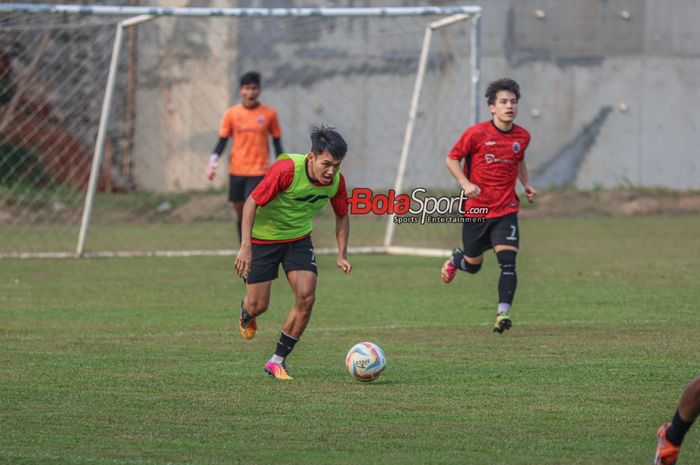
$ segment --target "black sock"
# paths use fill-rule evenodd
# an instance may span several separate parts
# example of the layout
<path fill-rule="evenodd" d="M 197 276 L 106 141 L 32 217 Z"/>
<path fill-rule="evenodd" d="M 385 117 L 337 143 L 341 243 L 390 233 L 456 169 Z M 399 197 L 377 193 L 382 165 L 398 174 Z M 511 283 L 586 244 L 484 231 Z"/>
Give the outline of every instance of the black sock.
<path fill-rule="evenodd" d="M 459 268 L 471 274 L 476 274 L 481 269 L 482 265 L 482 263 L 476 264 L 471 264 L 464 259 L 463 260 L 463 264 L 464 268 Z"/>
<path fill-rule="evenodd" d="M 451 263 L 458 268 L 462 269 L 460 264 L 464 259 L 464 255 L 460 249 L 456 249 L 452 256 L 451 257 Z"/>
<path fill-rule="evenodd" d="M 239 243 L 242 242 L 242 220 L 238 219 L 237 222 L 237 230 L 239 239 Z"/>
<path fill-rule="evenodd" d="M 469 264 L 461 251 L 452 255 L 451 261 L 454 266 L 463 271 L 473 274 L 477 273 L 481 268 L 482 264 Z"/>
<path fill-rule="evenodd" d="M 512 304 L 517 285 L 516 262 L 516 252 L 511 250 L 504 250 L 496 253 L 501 271 L 498 285 L 499 299 L 499 303 L 503 303 Z"/>
<path fill-rule="evenodd" d="M 693 422 L 687 422 L 682 419 L 679 414 L 677 409 L 673 418 L 671 425 L 666 432 L 666 436 L 669 441 L 674 444 L 679 446 L 682 444 L 685 435 L 691 426 Z"/>
<path fill-rule="evenodd" d="M 276 348 L 275 355 L 280 356 L 278 357 L 286 358 L 289 354 L 293 350 L 295 345 L 298 341 L 298 339 L 288 335 L 283 331 L 282 331 Z"/>

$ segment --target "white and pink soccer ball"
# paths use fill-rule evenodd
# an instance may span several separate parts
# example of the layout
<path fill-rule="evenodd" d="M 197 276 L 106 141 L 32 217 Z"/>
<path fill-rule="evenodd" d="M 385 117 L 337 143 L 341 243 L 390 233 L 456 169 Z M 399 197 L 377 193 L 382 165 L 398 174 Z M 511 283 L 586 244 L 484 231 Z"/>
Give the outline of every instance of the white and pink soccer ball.
<path fill-rule="evenodd" d="M 346 367 L 349 373 L 357 380 L 363 382 L 370 382 L 378 378 L 385 370 L 387 361 L 383 351 L 378 345 L 370 342 L 360 342 L 351 348 L 346 357 Z"/>

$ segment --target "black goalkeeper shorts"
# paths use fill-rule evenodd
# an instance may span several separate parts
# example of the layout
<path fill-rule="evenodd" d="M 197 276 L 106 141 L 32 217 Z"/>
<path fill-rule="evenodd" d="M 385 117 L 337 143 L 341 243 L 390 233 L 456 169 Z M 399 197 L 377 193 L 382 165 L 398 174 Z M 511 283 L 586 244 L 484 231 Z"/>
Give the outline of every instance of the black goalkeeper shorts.
<path fill-rule="evenodd" d="M 234 202 L 245 202 L 255 188 L 262 180 L 265 176 L 243 176 L 229 175 L 229 201 Z"/>

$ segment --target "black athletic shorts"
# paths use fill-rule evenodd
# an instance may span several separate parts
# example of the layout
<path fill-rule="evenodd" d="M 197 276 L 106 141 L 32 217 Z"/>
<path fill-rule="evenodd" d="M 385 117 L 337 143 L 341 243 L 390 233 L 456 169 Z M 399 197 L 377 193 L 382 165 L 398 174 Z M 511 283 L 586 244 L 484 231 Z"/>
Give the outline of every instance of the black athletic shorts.
<path fill-rule="evenodd" d="M 281 263 L 285 273 L 296 270 L 311 271 L 318 274 L 315 256 L 312 241 L 310 235 L 296 241 L 292 242 L 265 244 L 252 244 L 252 259 L 251 268 L 246 281 L 249 284 L 264 282 L 273 280 L 278 277 L 278 270 Z"/>
<path fill-rule="evenodd" d="M 244 202 L 249 196 L 254 189 L 262 180 L 265 176 L 243 176 L 229 175 L 229 201 L 234 202 Z"/>
<path fill-rule="evenodd" d="M 497 245 L 507 245 L 519 247 L 519 234 L 517 213 L 513 213 L 497 218 L 486 219 L 485 222 L 465 222 L 462 227 L 463 251 L 465 256 L 476 257 Z"/>

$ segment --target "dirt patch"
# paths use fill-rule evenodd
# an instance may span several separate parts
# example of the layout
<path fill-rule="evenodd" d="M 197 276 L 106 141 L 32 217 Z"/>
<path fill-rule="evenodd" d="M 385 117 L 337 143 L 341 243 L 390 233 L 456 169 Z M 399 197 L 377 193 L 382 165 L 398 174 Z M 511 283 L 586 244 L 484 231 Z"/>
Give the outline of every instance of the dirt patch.
<path fill-rule="evenodd" d="M 233 214 L 232 207 L 229 203 L 226 196 L 221 194 L 209 194 L 200 196 L 194 198 L 185 204 L 173 210 L 169 215 L 169 219 L 178 222 L 191 222 L 201 220 L 206 220 L 226 218 L 233 219 Z"/>

